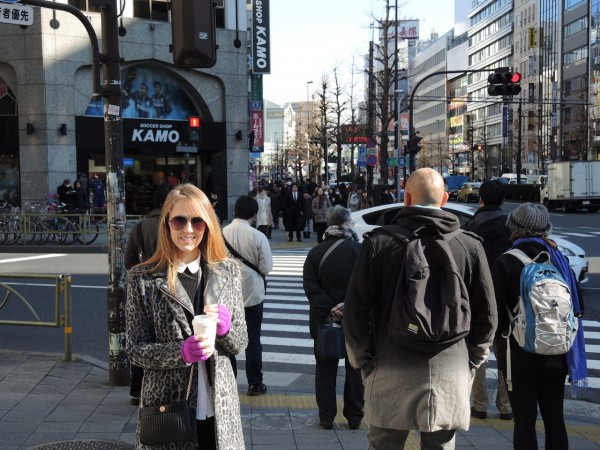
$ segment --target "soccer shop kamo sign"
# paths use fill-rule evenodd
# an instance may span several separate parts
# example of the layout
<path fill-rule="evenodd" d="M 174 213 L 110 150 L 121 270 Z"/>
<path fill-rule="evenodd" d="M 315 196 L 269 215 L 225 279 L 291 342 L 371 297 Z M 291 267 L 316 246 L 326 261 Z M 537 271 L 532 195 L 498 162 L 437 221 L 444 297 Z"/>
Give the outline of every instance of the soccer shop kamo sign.
<path fill-rule="evenodd" d="M 255 74 L 270 74 L 270 34 L 269 11 L 269 0 L 254 0 L 253 4 L 252 17 L 252 72 Z"/>

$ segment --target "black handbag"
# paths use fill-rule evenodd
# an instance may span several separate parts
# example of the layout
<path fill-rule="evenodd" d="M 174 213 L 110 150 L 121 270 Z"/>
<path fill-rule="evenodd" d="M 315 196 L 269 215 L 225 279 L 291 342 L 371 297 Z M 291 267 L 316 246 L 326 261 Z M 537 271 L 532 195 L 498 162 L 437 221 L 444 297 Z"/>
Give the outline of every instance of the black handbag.
<path fill-rule="evenodd" d="M 180 401 L 169 404 L 152 407 L 143 407 L 143 393 L 140 397 L 140 406 L 138 420 L 140 431 L 140 443 L 144 445 L 154 445 L 191 440 L 197 432 L 195 420 L 192 416 L 188 402 L 192 384 L 193 366 L 192 364 L 185 400 Z"/>
<path fill-rule="evenodd" d="M 330 313 L 327 323 L 319 327 L 317 333 L 317 354 L 324 359 L 342 359 L 346 357 L 345 339 L 342 326 L 338 323 L 333 321 L 333 317 Z"/>

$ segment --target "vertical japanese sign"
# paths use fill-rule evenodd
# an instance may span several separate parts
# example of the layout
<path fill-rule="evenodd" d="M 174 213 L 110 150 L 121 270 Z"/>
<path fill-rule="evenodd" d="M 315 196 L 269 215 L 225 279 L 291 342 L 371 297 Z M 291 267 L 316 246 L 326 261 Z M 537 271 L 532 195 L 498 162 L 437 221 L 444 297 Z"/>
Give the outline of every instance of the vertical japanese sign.
<path fill-rule="evenodd" d="M 253 106 L 251 110 L 251 130 L 254 135 L 253 145 L 251 151 L 254 152 L 264 152 L 264 113 L 262 109 L 262 102 L 252 102 Z"/>
<path fill-rule="evenodd" d="M 251 140 L 249 150 L 254 153 L 257 152 L 264 152 L 264 121 L 263 98 L 263 82 L 262 75 L 251 75 L 251 87 L 249 108 Z"/>
<path fill-rule="evenodd" d="M 255 74 L 270 74 L 270 34 L 269 11 L 269 0 L 254 0 L 252 12 L 252 72 Z"/>

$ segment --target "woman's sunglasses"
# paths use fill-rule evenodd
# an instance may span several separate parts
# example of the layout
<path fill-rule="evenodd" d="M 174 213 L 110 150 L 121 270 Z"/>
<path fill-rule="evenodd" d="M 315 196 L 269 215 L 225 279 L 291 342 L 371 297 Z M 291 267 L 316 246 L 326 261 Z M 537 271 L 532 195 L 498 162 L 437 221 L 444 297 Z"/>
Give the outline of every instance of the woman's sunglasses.
<path fill-rule="evenodd" d="M 197 217 L 189 218 L 182 216 L 176 216 L 168 220 L 171 226 L 174 230 L 179 231 L 186 227 L 187 223 L 190 222 L 192 226 L 195 231 L 200 231 L 204 222 L 204 221 L 201 217 Z"/>

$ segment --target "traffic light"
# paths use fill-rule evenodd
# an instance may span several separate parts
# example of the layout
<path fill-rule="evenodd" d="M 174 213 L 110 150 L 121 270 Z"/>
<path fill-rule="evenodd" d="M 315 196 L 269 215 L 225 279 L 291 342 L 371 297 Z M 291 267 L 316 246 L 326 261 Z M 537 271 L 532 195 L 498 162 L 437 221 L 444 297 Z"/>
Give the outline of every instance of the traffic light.
<path fill-rule="evenodd" d="M 520 82 L 522 77 L 520 73 L 516 72 L 512 72 L 509 68 L 500 68 L 488 76 L 488 95 L 493 96 L 511 96 L 519 94 L 521 90 Z"/>
<path fill-rule="evenodd" d="M 171 0 L 172 47 L 174 65 L 189 68 L 206 68 L 214 66 L 217 60 L 216 51 L 215 4 L 214 0 Z"/>
<path fill-rule="evenodd" d="M 424 138 L 418 135 L 419 132 L 416 132 L 411 135 L 409 142 L 409 150 L 411 154 L 416 154 L 422 149 L 422 145 L 420 145 L 420 143 L 423 139 Z"/>
<path fill-rule="evenodd" d="M 201 139 L 201 121 L 200 117 L 196 116 L 190 116 L 188 119 L 188 144 L 197 144 Z"/>

